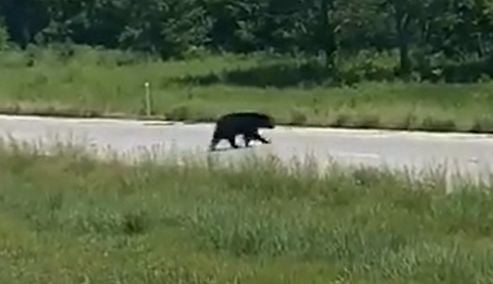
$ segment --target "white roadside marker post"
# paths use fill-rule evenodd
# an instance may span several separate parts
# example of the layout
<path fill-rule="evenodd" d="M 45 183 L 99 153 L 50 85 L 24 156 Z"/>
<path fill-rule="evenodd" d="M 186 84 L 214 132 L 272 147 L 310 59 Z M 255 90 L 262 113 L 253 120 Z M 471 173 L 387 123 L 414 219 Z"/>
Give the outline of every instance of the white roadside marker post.
<path fill-rule="evenodd" d="M 152 104 L 150 88 L 150 84 L 149 82 L 145 82 L 144 87 L 145 85 L 145 95 L 146 109 L 146 113 L 148 117 L 150 117 L 152 112 Z"/>

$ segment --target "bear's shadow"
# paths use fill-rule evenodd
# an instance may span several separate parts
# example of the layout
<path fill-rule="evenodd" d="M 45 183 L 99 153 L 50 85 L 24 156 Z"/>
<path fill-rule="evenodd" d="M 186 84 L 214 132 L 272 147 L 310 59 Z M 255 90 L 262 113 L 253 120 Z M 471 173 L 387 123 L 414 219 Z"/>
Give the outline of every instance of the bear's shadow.
<path fill-rule="evenodd" d="M 207 150 L 212 153 L 217 152 L 237 151 L 246 150 L 255 148 L 255 145 L 249 145 L 248 147 L 244 146 L 240 146 L 237 148 L 226 146 L 220 147 L 222 148 L 217 148 L 213 150 Z"/>

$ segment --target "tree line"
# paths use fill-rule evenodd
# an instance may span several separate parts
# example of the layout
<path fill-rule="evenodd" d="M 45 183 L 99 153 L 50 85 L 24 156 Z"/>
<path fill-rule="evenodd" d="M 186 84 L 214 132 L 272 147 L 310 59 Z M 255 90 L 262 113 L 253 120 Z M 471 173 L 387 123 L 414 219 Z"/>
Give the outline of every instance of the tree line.
<path fill-rule="evenodd" d="M 493 51 L 493 0 L 487 0 L 76 0 L 1 0 L 0 5 L 0 17 L 11 41 L 22 47 L 32 44 L 43 44 L 69 41 L 74 43 L 148 52 L 158 54 L 164 59 L 183 56 L 187 51 L 197 48 L 242 53 L 267 50 L 282 53 L 294 53 L 323 58 L 325 66 L 332 66 L 337 54 L 350 54 L 363 50 L 374 50 L 378 52 L 393 50 L 398 51 L 400 71 L 405 72 L 412 70 L 414 58 L 442 58 L 458 62 L 469 60 L 491 60 Z"/>

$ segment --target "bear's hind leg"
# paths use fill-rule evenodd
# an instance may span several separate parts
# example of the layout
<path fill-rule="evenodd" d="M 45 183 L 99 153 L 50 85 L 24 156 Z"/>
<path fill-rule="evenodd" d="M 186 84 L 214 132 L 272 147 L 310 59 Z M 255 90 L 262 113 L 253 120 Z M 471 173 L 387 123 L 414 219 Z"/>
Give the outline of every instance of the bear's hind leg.
<path fill-rule="evenodd" d="M 239 147 L 236 143 L 235 140 L 235 136 L 231 136 L 233 137 L 228 137 L 227 139 L 229 143 L 231 146 L 232 147 L 236 149 L 236 148 L 240 148 Z"/>
<path fill-rule="evenodd" d="M 244 133 L 243 138 L 245 145 L 245 147 L 249 147 L 249 144 L 253 138 L 250 134 L 245 134 Z"/>
<path fill-rule="evenodd" d="M 215 151 L 217 144 L 219 143 L 220 139 L 216 138 L 212 138 L 212 139 L 209 146 L 209 150 L 211 151 Z"/>

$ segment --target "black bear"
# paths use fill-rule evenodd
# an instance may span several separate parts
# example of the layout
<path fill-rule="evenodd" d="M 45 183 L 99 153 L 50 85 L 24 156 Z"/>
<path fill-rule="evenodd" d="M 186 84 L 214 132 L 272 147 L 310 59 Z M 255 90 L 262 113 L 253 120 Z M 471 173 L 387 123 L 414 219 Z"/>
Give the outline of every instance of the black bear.
<path fill-rule="evenodd" d="M 249 146 L 250 141 L 254 140 L 258 140 L 265 144 L 271 143 L 257 132 L 259 128 L 267 128 L 271 129 L 275 127 L 273 119 L 269 115 L 253 112 L 238 112 L 234 113 L 230 113 L 220 117 L 216 123 L 216 124 L 212 139 L 210 143 L 210 150 L 214 151 L 216 146 L 222 139 L 226 139 L 233 148 L 240 148 L 235 142 L 235 136 L 242 134 L 245 143 L 245 147 Z"/>

